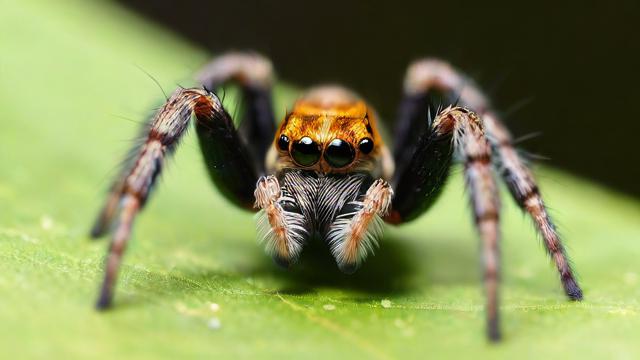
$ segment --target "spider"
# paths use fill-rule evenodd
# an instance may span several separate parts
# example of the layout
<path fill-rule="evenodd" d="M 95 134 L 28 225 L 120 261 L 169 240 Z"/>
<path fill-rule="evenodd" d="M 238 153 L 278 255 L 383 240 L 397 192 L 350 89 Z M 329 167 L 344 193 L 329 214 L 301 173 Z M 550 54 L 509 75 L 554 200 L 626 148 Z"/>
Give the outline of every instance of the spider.
<path fill-rule="evenodd" d="M 498 304 L 499 265 L 499 198 L 494 172 L 499 173 L 517 204 L 531 217 L 558 272 L 566 295 L 572 300 L 581 300 L 583 296 L 559 236 L 548 214 L 531 171 L 520 158 L 513 146 L 511 136 L 482 93 L 470 79 L 445 62 L 433 59 L 420 59 L 407 68 L 393 139 L 393 149 L 388 148 L 382 140 L 375 110 L 351 90 L 335 85 L 313 87 L 299 98 L 277 128 L 272 103 L 273 70 L 269 59 L 252 52 L 231 52 L 220 56 L 204 67 L 198 77 L 202 88 L 178 88 L 150 120 L 144 130 L 144 142 L 132 150 L 131 159 L 117 178 L 92 230 L 92 238 L 114 231 L 106 261 L 105 276 L 97 302 L 97 309 L 107 309 L 112 303 L 117 272 L 137 215 L 143 208 L 168 156 L 174 151 L 193 118 L 202 154 L 211 179 L 225 197 L 237 206 L 258 212 L 258 231 L 267 251 L 280 266 L 288 267 L 295 263 L 308 240 L 315 235 L 326 242 L 339 268 L 346 273 L 353 273 L 373 251 L 382 235 L 383 223 L 400 224 L 416 219 L 433 205 L 441 192 L 453 162 L 462 161 L 474 220 L 480 239 L 483 277 L 486 299 L 487 336 L 492 342 L 500 339 Z M 239 86 L 246 107 L 242 121 L 237 128 L 213 90 L 230 83 Z M 451 105 L 436 110 L 433 105 L 436 95 Z"/>

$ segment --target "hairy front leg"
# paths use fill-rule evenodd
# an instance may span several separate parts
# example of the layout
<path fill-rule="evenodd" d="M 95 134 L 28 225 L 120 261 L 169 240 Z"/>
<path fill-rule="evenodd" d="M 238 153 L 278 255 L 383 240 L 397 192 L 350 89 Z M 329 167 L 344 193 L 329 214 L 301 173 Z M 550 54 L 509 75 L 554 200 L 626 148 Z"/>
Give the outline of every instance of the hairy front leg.
<path fill-rule="evenodd" d="M 259 178 L 256 186 L 255 193 L 255 208 L 260 209 L 257 222 L 259 237 L 265 244 L 266 252 L 273 257 L 274 261 L 285 268 L 298 260 L 304 244 L 310 235 L 311 223 L 293 194 L 285 187 L 281 186 L 278 180 L 274 175 Z"/>
<path fill-rule="evenodd" d="M 396 193 L 391 211 L 385 220 L 392 223 L 400 223 L 412 220 L 423 213 L 432 205 L 439 194 L 447 177 L 454 156 L 463 160 L 465 178 L 471 202 L 474 219 L 481 241 L 481 254 L 484 286 L 486 295 L 487 333 L 490 339 L 495 340 L 500 339 L 498 305 L 499 263 L 499 201 L 496 183 L 492 171 L 491 159 L 492 155 L 491 147 L 485 136 L 482 120 L 474 113 L 466 109 L 457 107 L 448 107 L 435 117 L 428 128 L 422 133 L 411 157 L 400 169 L 393 181 Z"/>
<path fill-rule="evenodd" d="M 425 102 L 429 94 L 435 91 L 445 94 L 451 99 L 458 99 L 460 104 L 470 108 L 480 115 L 493 150 L 494 166 L 500 174 L 517 204 L 532 218 L 538 232 L 542 236 L 545 248 L 555 264 L 566 295 L 572 300 L 580 300 L 584 297 L 575 277 L 567 253 L 554 223 L 549 215 L 533 173 L 519 155 L 513 144 L 512 136 L 500 117 L 492 108 L 487 98 L 473 81 L 446 62 L 435 59 L 424 59 L 415 62 L 409 66 L 405 81 L 405 104 L 401 108 L 407 115 L 406 120 L 417 116 L 415 104 L 411 99 Z"/>
<path fill-rule="evenodd" d="M 96 306 L 100 309 L 108 308 L 112 302 L 117 273 L 128 241 L 130 237 L 134 220 L 146 203 L 153 187 L 165 164 L 167 158 L 175 149 L 188 128 L 191 118 L 195 116 L 201 147 L 212 178 L 225 189 L 224 194 L 239 204 L 249 207 L 253 200 L 253 191 L 257 177 L 250 156 L 239 139 L 230 117 L 215 94 L 204 89 L 178 89 L 156 113 L 147 126 L 143 144 L 134 148 L 131 152 L 132 156 L 131 160 L 114 182 L 106 202 L 95 223 L 91 233 L 94 238 L 104 235 L 113 228 L 114 233 L 106 260 L 105 275 Z"/>
<path fill-rule="evenodd" d="M 389 210 L 394 193 L 389 184 L 381 178 L 372 183 L 363 196 L 359 196 L 345 202 L 328 202 L 333 206 L 341 206 L 335 217 L 329 226 L 325 236 L 327 242 L 340 270 L 346 273 L 353 273 L 359 267 L 369 254 L 373 253 L 379 239 L 382 235 L 383 229 L 383 222 L 382 218 L 386 216 Z M 357 187 L 361 183 L 355 183 Z"/>

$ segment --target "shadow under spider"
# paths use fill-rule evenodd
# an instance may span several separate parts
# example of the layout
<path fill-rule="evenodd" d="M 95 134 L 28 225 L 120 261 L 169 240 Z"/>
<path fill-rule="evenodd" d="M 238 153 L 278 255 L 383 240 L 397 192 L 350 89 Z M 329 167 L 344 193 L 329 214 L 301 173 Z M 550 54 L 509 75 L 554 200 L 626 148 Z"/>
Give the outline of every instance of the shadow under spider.
<path fill-rule="evenodd" d="M 289 269 L 283 269 L 271 261 L 263 262 L 264 267 L 255 269 L 256 273 L 261 273 L 279 277 L 287 281 L 287 285 L 277 291 L 283 294 L 302 294 L 315 292 L 317 288 L 326 287 L 340 289 L 348 289 L 366 293 L 378 294 L 404 292 L 410 289 L 409 279 L 417 272 L 414 262 L 409 256 L 410 250 L 406 243 L 399 242 L 394 239 L 385 238 L 380 248 L 375 251 L 374 255 L 370 255 L 357 271 L 352 274 L 345 274 L 340 271 L 327 245 L 321 239 L 312 239 L 305 247 L 299 261 Z"/>
<path fill-rule="evenodd" d="M 253 276 L 267 276 L 285 280 L 286 284 L 273 292 L 291 295 L 306 294 L 316 292 L 318 288 L 329 288 L 351 290 L 367 295 L 400 294 L 410 292 L 428 285 L 443 283 L 477 281 L 476 270 L 476 256 L 472 251 L 455 241 L 430 243 L 428 239 L 418 244 L 396 236 L 386 235 L 380 242 L 380 247 L 376 250 L 374 255 L 370 255 L 358 270 L 353 274 L 344 274 L 338 268 L 328 246 L 321 239 L 314 239 L 306 244 L 299 262 L 288 269 L 281 268 L 267 257 L 256 261 L 257 266 L 248 272 Z M 421 246 L 426 248 L 416 252 L 415 246 Z M 426 256 L 420 256 L 419 252 L 427 252 Z"/>
<path fill-rule="evenodd" d="M 168 297 L 174 296 L 176 291 L 180 293 L 201 291 L 202 287 L 192 286 L 191 282 L 205 284 L 234 281 L 236 277 L 252 277 L 266 282 L 265 291 L 275 293 L 290 295 L 312 294 L 323 288 L 342 290 L 354 301 L 371 301 L 370 296 L 391 296 L 413 292 L 435 284 L 456 284 L 478 282 L 477 255 L 472 248 L 455 238 L 436 240 L 424 235 L 424 241 L 413 241 L 405 237 L 388 234 L 380 242 L 380 247 L 362 265 L 354 274 L 344 274 L 338 268 L 328 246 L 322 240 L 314 238 L 306 244 L 299 262 L 288 269 L 281 268 L 268 256 L 262 251 L 248 251 L 253 255 L 242 265 L 230 274 L 205 269 L 177 268 L 167 274 L 134 273 L 129 275 L 134 288 L 145 292 Z M 139 300 L 137 296 L 123 296 L 122 302 L 131 302 L 135 303 Z M 258 245 L 246 243 L 246 247 Z"/>

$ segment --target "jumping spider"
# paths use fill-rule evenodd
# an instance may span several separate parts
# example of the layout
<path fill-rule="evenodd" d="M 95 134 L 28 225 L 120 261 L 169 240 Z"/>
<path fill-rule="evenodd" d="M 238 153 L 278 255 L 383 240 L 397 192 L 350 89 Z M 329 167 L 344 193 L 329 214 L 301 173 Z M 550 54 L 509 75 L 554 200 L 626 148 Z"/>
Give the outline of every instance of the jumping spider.
<path fill-rule="evenodd" d="M 444 62 L 431 59 L 419 60 L 408 67 L 404 84 L 404 93 L 395 127 L 393 152 L 383 143 L 378 127 L 377 116 L 373 108 L 351 91 L 338 86 L 313 87 L 298 99 L 277 129 L 272 106 L 272 67 L 268 59 L 253 53 L 229 53 L 215 59 L 198 75 L 203 88 L 179 88 L 153 116 L 145 129 L 145 142 L 132 150 L 133 158 L 116 180 L 92 231 L 92 237 L 102 236 L 113 227 L 114 233 L 106 262 L 106 272 L 96 307 L 103 309 L 111 306 L 116 275 L 136 216 L 142 209 L 167 157 L 174 151 L 193 117 L 203 157 L 211 179 L 225 197 L 238 206 L 259 212 L 258 229 L 268 252 L 279 265 L 288 266 L 297 260 L 305 243 L 315 234 L 326 241 L 340 269 L 348 274 L 354 272 L 373 250 L 382 234 L 383 223 L 400 224 L 413 220 L 429 209 L 440 193 L 454 158 L 462 162 L 475 223 L 480 236 L 484 283 L 487 300 L 486 309 L 488 338 L 492 340 L 500 339 L 498 315 L 499 241 L 499 200 L 494 170 L 500 174 L 518 205 L 531 216 L 558 271 L 566 294 L 572 300 L 582 300 L 582 292 L 575 279 L 563 245 L 548 214 L 531 172 L 519 157 L 512 144 L 511 136 L 484 96 L 469 79 Z M 229 83 L 240 86 L 246 107 L 243 120 L 237 129 L 213 90 Z M 452 104 L 434 113 L 431 100 L 437 94 Z"/>

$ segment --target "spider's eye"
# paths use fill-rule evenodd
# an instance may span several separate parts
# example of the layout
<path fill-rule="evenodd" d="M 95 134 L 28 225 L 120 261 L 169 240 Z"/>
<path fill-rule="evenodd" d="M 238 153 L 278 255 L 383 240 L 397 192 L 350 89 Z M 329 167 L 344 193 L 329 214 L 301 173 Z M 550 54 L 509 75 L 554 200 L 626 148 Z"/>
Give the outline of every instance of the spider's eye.
<path fill-rule="evenodd" d="M 369 138 L 365 138 L 360 141 L 359 146 L 360 151 L 365 154 L 369 154 L 373 149 L 374 145 L 373 140 Z"/>
<path fill-rule="evenodd" d="M 281 135 L 278 140 L 277 144 L 279 149 L 283 151 L 288 151 L 289 147 L 290 139 L 285 135 Z"/>
<path fill-rule="evenodd" d="M 319 160 L 320 156 L 320 149 L 317 143 L 316 143 L 309 137 L 305 136 L 293 144 L 291 154 L 295 162 L 300 165 L 305 166 L 309 166 L 315 164 Z"/>
<path fill-rule="evenodd" d="M 326 148 L 324 153 L 324 157 L 327 162 L 332 166 L 338 168 L 343 167 L 351 163 L 355 156 L 354 150 L 352 146 L 346 141 L 339 139 L 333 139 Z"/>

